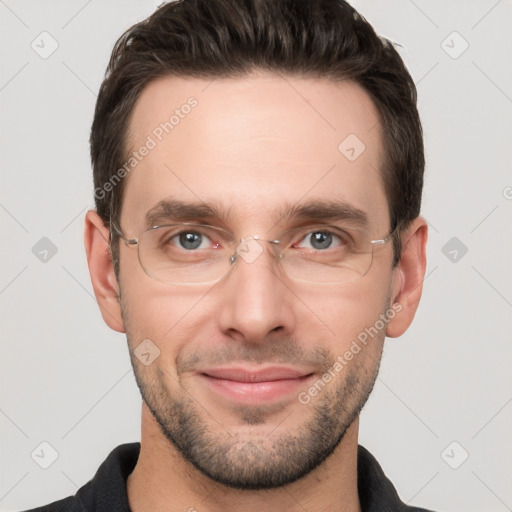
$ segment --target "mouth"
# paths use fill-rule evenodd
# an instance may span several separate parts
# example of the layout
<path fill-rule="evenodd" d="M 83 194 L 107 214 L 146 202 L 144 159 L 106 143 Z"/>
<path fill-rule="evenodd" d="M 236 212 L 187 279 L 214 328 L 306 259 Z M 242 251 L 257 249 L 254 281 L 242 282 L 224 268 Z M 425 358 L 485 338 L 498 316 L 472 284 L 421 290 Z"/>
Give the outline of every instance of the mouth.
<path fill-rule="evenodd" d="M 239 367 L 232 367 L 205 369 L 198 372 L 198 376 L 209 389 L 229 400 L 244 404 L 261 404 L 275 401 L 287 397 L 305 387 L 312 378 L 314 373 L 293 368 L 273 366 L 257 370 Z"/>

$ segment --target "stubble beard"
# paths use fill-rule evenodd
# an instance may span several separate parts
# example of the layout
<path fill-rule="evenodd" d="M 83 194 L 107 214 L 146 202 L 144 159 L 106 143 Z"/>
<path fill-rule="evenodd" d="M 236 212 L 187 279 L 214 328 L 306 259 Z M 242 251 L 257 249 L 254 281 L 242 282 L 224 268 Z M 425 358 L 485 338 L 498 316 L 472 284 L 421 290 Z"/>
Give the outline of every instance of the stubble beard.
<path fill-rule="evenodd" d="M 335 450 L 342 440 L 349 427 L 358 416 L 371 393 L 378 374 L 380 357 L 370 373 L 356 364 L 345 367 L 346 373 L 337 375 L 331 386 L 322 390 L 316 400 L 304 406 L 297 401 L 289 415 L 297 427 L 292 431 L 277 426 L 267 436 L 235 432 L 233 428 L 221 425 L 185 390 L 173 397 L 164 383 L 164 372 L 160 369 L 150 377 L 137 369 L 141 367 L 131 354 L 132 363 L 137 384 L 145 403 L 159 425 L 162 433 L 187 461 L 209 478 L 231 488 L 252 490 L 273 489 L 296 481 L 309 473 L 324 462 Z M 276 410 L 265 406 L 246 406 L 236 408 L 237 424 L 257 426 L 265 423 Z M 309 418 L 301 422 L 300 414 Z"/>

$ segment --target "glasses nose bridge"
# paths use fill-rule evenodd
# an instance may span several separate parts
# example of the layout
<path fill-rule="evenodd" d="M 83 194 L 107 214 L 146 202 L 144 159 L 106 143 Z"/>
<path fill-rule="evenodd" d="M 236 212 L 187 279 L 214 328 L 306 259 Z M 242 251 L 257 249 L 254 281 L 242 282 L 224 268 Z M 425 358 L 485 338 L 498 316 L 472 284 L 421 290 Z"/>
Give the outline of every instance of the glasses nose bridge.
<path fill-rule="evenodd" d="M 266 239 L 258 235 L 249 235 L 241 239 L 236 247 L 234 252 L 230 255 L 229 260 L 230 264 L 235 263 L 240 258 L 247 263 L 252 263 L 258 259 L 265 250 L 264 247 L 268 246 L 279 249 L 278 246 L 281 242 L 280 240 L 272 240 Z M 274 260 L 278 259 L 280 255 L 280 251 L 272 250 Z"/>
<path fill-rule="evenodd" d="M 280 233 L 275 233 L 280 239 L 270 239 L 266 237 L 271 233 L 253 234 L 240 238 L 233 232 L 206 225 L 192 225 L 198 229 L 190 228 L 191 224 L 155 226 L 142 233 L 139 239 L 129 239 L 121 236 L 129 248 L 137 245 L 139 261 L 143 269 L 149 276 L 161 281 L 173 284 L 205 284 L 214 283 L 227 277 L 234 269 L 239 258 L 249 265 L 260 259 L 260 265 L 264 268 L 253 268 L 252 279 L 256 283 L 260 278 L 265 282 L 270 276 L 269 271 L 277 275 L 301 283 L 339 283 L 352 281 L 360 278 L 367 274 L 374 261 L 373 248 L 382 247 L 390 240 L 390 236 L 380 240 L 367 240 L 369 252 L 363 251 L 356 245 L 361 237 L 350 237 L 346 244 L 348 248 L 346 255 L 343 249 L 345 239 L 337 240 L 333 250 L 318 251 L 310 245 L 315 241 L 303 238 L 312 232 L 311 226 L 296 228 Z M 170 236 L 174 240 L 182 226 L 207 237 L 201 243 L 197 251 L 180 250 L 176 242 L 170 243 Z M 268 244 L 273 247 L 269 249 L 271 260 L 260 258 Z M 242 280 L 251 276 L 251 267 L 242 271 Z"/>

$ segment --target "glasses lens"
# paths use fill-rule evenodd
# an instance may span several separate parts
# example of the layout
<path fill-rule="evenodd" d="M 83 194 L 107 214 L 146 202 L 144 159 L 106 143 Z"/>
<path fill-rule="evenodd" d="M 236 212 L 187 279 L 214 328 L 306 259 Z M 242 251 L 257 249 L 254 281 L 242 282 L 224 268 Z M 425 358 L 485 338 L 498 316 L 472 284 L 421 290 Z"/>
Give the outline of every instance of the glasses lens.
<path fill-rule="evenodd" d="M 286 247 L 281 258 L 281 264 L 287 276 L 295 280 L 316 283 L 344 283 L 358 280 L 367 273 L 372 263 L 373 253 L 370 238 L 366 231 L 349 227 L 333 226 L 319 226 L 297 229 L 289 232 Z"/>
<path fill-rule="evenodd" d="M 209 226 L 189 224 L 178 224 L 151 228 L 144 232 L 139 242 L 139 256 L 141 264 L 146 273 L 156 279 L 164 282 L 180 284 L 190 284 L 214 282 L 223 276 L 229 269 L 228 251 L 229 239 L 229 234 L 223 230 Z"/>
<path fill-rule="evenodd" d="M 236 253 L 238 261 L 242 259 L 247 264 L 253 264 L 264 252 L 258 244 L 260 250 L 251 252 L 251 258 L 237 249 L 234 238 L 231 234 L 220 228 L 197 224 L 176 224 L 164 226 L 154 227 L 144 232 L 139 241 L 139 257 L 142 267 L 149 276 L 164 282 L 178 284 L 204 284 L 217 282 L 231 270 L 232 256 Z M 345 283 L 358 280 L 368 272 L 372 264 L 373 256 L 373 245 L 371 239 L 366 231 L 349 227 L 321 225 L 294 229 L 287 231 L 274 246 L 279 254 L 278 265 L 283 273 L 293 280 L 311 283 Z"/>

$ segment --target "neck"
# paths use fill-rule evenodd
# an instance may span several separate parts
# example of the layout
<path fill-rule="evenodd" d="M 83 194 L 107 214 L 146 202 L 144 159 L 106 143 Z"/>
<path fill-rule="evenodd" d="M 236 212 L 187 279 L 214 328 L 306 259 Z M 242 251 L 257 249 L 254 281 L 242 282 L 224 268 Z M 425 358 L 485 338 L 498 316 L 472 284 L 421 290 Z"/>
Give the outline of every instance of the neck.
<path fill-rule="evenodd" d="M 175 447 L 163 435 L 156 421 L 144 403 L 142 409 L 141 449 L 136 466 L 127 481 L 127 491 L 131 512 L 146 512 L 157 510 L 164 512 L 187 511 L 194 512 L 229 512 L 243 510 L 247 512 L 269 512 L 273 511 L 302 512 L 306 510 L 352 512 L 361 512 L 357 488 L 357 470 L 358 418 L 353 422 L 335 451 L 318 467 L 300 480 L 279 488 L 261 491 L 232 489 L 210 479 L 185 460 Z"/>

